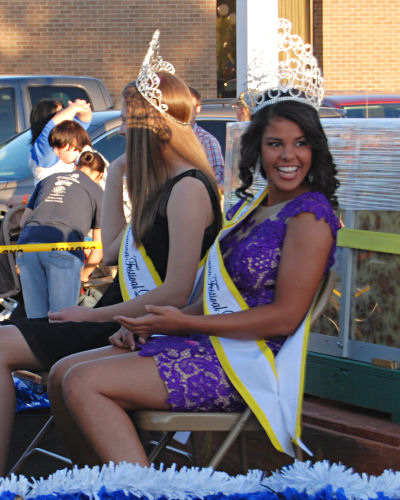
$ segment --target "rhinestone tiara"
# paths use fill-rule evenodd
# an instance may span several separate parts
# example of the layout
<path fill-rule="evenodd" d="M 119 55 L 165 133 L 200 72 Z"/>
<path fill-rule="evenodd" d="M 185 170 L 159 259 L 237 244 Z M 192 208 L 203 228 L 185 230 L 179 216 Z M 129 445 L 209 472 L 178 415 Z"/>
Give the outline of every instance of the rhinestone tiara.
<path fill-rule="evenodd" d="M 272 67 L 270 63 L 266 65 L 264 51 L 260 50 L 256 52 L 248 69 L 247 88 L 244 99 L 252 115 L 264 107 L 280 101 L 295 100 L 309 104 L 318 110 L 321 104 L 324 93 L 323 87 L 324 81 L 317 60 L 312 54 L 312 46 L 303 42 L 301 37 L 291 33 L 292 26 L 289 20 L 282 18 L 278 19 L 277 57 L 276 66 Z"/>
<path fill-rule="evenodd" d="M 155 108 L 162 113 L 167 113 L 169 107 L 164 103 L 162 101 L 162 93 L 159 88 L 160 80 L 156 73 L 160 71 L 164 71 L 173 74 L 175 73 L 175 67 L 170 63 L 162 60 L 161 56 L 159 54 L 159 39 L 160 31 L 157 29 L 154 33 L 136 81 L 136 85 L 138 90 L 144 99 L 145 99 Z M 167 115 L 180 123 L 181 123 L 170 115 Z"/>

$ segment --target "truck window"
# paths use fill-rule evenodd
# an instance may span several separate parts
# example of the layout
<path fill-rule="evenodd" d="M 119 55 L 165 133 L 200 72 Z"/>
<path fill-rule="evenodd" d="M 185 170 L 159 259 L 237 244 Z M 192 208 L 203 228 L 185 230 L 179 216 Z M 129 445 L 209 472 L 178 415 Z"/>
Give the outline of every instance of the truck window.
<path fill-rule="evenodd" d="M 6 142 L 0 146 L 0 183 L 16 181 L 20 181 L 24 179 L 33 176 L 28 165 L 28 158 L 30 147 L 31 134 L 30 131 L 25 131 L 17 136 L 13 139 Z"/>
<path fill-rule="evenodd" d="M 94 147 L 98 151 L 110 162 L 114 160 L 125 152 L 125 138 L 120 135 L 119 129 L 111 133 L 104 134 L 93 142 Z"/>
<path fill-rule="evenodd" d="M 0 143 L 1 143 L 16 133 L 16 127 L 15 104 L 15 96 L 13 88 L 0 88 Z"/>
<path fill-rule="evenodd" d="M 74 86 L 58 85 L 44 85 L 40 86 L 35 86 L 29 87 L 29 93 L 31 101 L 31 105 L 34 106 L 40 99 L 45 98 L 52 99 L 56 99 L 62 102 L 64 107 L 68 105 L 68 101 L 73 101 L 77 99 L 83 99 L 92 104 L 92 103 L 85 89 L 78 87 Z"/>

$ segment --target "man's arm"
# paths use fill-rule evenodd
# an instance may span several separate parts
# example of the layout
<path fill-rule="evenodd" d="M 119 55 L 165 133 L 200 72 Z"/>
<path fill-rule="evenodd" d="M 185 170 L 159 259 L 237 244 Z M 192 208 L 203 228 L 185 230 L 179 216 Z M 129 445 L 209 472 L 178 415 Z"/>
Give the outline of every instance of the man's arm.
<path fill-rule="evenodd" d="M 102 249 L 92 249 L 89 254 L 87 258 L 86 262 L 81 272 L 81 282 L 87 282 L 90 276 L 97 266 L 101 262 L 103 255 Z M 97 228 L 93 230 L 93 241 L 101 241 L 101 229 Z"/>
<path fill-rule="evenodd" d="M 23 213 L 19 222 L 19 225 L 21 229 L 22 229 L 24 225 L 27 220 L 31 215 L 32 213 L 32 209 L 26 207 Z"/>
<path fill-rule="evenodd" d="M 218 186 L 222 194 L 224 189 L 224 160 L 221 147 L 219 142 L 217 138 L 207 131 L 198 126 L 194 130 L 207 155 L 208 160 L 214 172 L 215 176 L 217 180 Z"/>
<path fill-rule="evenodd" d="M 66 108 L 62 109 L 55 114 L 51 120 L 49 120 L 36 140 L 31 149 L 31 157 L 34 163 L 35 168 L 39 166 L 43 168 L 47 168 L 53 166 L 58 160 L 58 159 L 49 143 L 49 137 L 52 130 L 55 126 L 66 120 L 72 120 L 76 117 L 81 121 L 86 129 L 91 120 L 92 114 L 90 104 L 83 100 L 77 100 L 73 102 L 69 102 L 69 104 Z"/>

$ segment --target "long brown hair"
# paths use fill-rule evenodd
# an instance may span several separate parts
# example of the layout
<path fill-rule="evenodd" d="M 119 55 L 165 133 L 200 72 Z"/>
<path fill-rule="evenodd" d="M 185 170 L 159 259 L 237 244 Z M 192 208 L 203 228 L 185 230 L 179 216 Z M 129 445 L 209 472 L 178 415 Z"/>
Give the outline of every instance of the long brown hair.
<path fill-rule="evenodd" d="M 216 180 L 204 150 L 193 131 L 192 127 L 181 123 L 190 123 L 192 111 L 192 100 L 190 92 L 185 83 L 178 77 L 166 72 L 159 72 L 160 83 L 159 88 L 162 93 L 162 102 L 168 105 L 168 113 L 161 113 L 143 98 L 137 89 L 134 81 L 127 85 L 122 94 L 126 108 L 127 170 L 127 185 L 132 204 L 132 229 L 135 243 L 138 247 L 142 243 L 143 237 L 153 224 L 158 208 L 158 199 L 163 185 L 166 181 L 174 176 L 174 166 L 168 162 L 165 152 L 167 147 L 171 149 L 187 162 L 188 166 L 197 168 L 205 173 L 209 177 L 218 198 L 219 196 Z"/>
<path fill-rule="evenodd" d="M 59 109 L 61 110 L 63 106 L 62 102 L 55 99 L 41 98 L 32 108 L 30 115 L 31 131 L 32 135 L 31 144 L 34 144 L 48 122 L 52 119 Z"/>

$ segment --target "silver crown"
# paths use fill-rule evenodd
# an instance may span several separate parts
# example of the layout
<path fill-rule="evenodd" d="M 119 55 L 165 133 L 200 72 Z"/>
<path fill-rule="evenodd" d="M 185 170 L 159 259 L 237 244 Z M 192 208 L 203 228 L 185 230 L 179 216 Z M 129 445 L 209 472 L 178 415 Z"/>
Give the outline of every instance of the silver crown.
<path fill-rule="evenodd" d="M 303 42 L 301 37 L 291 33 L 291 23 L 286 19 L 278 18 L 278 32 L 277 45 L 278 49 L 276 65 L 272 68 L 270 63 L 266 66 L 265 56 L 261 50 L 254 54 L 248 69 L 247 88 L 244 99 L 252 114 L 267 106 L 280 101 L 295 100 L 309 104 L 318 110 L 321 104 L 324 93 L 323 87 L 324 81 L 316 59 L 312 54 L 312 46 Z"/>
<path fill-rule="evenodd" d="M 168 106 L 162 102 L 162 94 L 159 88 L 160 79 L 155 72 L 164 71 L 174 74 L 175 70 L 174 66 L 170 63 L 162 60 L 161 56 L 159 54 L 159 39 L 160 31 L 157 29 L 154 33 L 147 52 L 142 64 L 136 83 L 137 88 L 141 95 L 155 108 L 162 113 L 166 113 L 168 109 Z"/>

